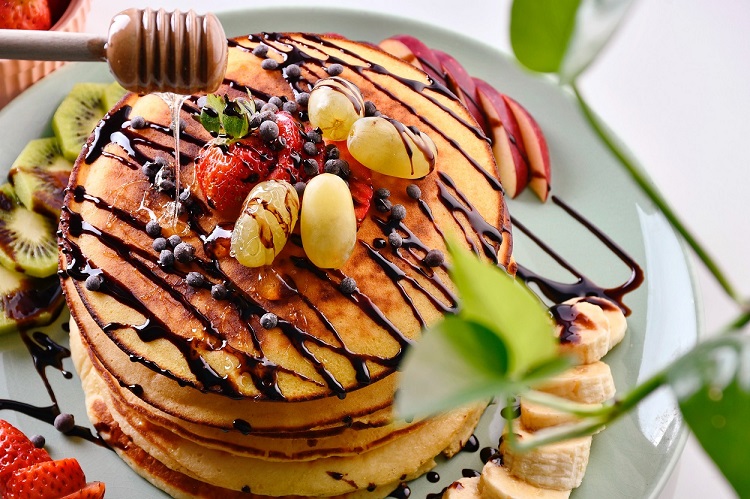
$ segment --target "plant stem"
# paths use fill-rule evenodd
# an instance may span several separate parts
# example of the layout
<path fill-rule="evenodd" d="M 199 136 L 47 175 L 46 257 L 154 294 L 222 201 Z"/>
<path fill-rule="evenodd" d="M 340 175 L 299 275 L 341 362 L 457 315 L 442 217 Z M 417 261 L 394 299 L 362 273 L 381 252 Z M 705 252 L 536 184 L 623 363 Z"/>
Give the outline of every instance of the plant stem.
<path fill-rule="evenodd" d="M 729 334 L 734 333 L 744 328 L 750 321 L 750 310 L 746 310 L 740 314 L 737 318 L 720 330 L 719 334 Z"/>
<path fill-rule="evenodd" d="M 571 86 L 586 119 L 602 141 L 621 163 L 646 195 L 663 213 L 672 226 L 681 235 L 731 299 L 741 306 L 746 305 L 716 263 L 682 222 L 653 184 L 647 178 L 640 169 L 634 164 L 601 124 L 581 94 L 574 82 Z"/>

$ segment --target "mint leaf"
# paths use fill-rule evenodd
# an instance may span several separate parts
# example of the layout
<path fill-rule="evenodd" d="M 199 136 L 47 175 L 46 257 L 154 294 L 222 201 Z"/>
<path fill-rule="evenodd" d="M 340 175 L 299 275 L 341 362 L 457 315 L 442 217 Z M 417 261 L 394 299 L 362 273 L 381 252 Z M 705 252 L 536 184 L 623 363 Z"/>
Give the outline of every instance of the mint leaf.
<path fill-rule="evenodd" d="M 508 375 L 514 377 L 543 362 L 556 357 L 557 353 L 551 317 L 539 299 L 521 282 L 511 277 L 499 267 L 482 262 L 471 253 L 455 244 L 449 243 L 449 249 L 452 259 L 451 276 L 458 290 L 461 304 L 460 316 L 465 319 L 485 326 L 500 337 L 508 350 Z"/>
<path fill-rule="evenodd" d="M 424 416 L 459 406 L 480 399 L 510 393 L 514 387 L 505 376 L 507 365 L 507 351 L 501 338 L 484 326 L 455 316 L 449 316 L 425 332 L 420 341 L 409 349 L 402 364 L 399 387 L 396 397 L 396 410 L 400 417 Z"/>
<path fill-rule="evenodd" d="M 246 115 L 240 113 L 238 114 L 224 114 L 223 119 L 223 124 L 226 135 L 230 136 L 231 138 L 238 139 L 246 136 L 249 130 L 249 121 Z"/>
<path fill-rule="evenodd" d="M 738 457 L 745 456 L 750 445 L 750 427 L 747 422 L 750 411 L 750 337 L 724 337 L 698 346 L 669 369 L 668 380 L 677 397 L 683 417 L 704 449 L 737 492 L 739 497 L 750 497 L 750 478 L 745 460 Z"/>
<path fill-rule="evenodd" d="M 576 12 L 582 0 L 514 0 L 511 11 L 510 39 L 513 50 L 517 58 L 522 64 L 535 71 L 552 73 L 557 72 L 563 59 L 575 26 Z"/>

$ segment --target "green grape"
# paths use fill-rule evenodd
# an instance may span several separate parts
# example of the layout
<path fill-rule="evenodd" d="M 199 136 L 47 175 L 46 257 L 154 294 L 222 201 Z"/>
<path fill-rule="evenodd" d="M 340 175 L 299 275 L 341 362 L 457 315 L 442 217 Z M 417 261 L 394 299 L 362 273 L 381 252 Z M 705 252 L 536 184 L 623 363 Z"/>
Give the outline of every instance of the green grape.
<path fill-rule="evenodd" d="M 298 194 L 291 184 L 281 181 L 270 180 L 258 183 L 247 196 L 231 237 L 231 254 L 242 264 L 249 267 L 258 267 L 271 264 L 276 256 L 283 248 L 297 221 L 300 205 Z"/>
<path fill-rule="evenodd" d="M 349 258 L 354 248 L 357 230 L 355 213 L 351 194 L 344 180 L 334 174 L 324 173 L 315 177 L 308 182 L 304 192 L 300 217 L 302 245 L 311 262 L 321 268 L 341 268 Z"/>
<path fill-rule="evenodd" d="M 415 127 L 408 127 L 394 119 L 382 117 L 367 117 L 356 121 L 351 128 L 347 141 L 348 150 L 353 157 L 362 164 L 372 170 L 387 175 L 402 178 L 412 179 L 421 178 L 430 173 L 434 168 L 437 155 L 437 149 L 433 141 L 426 134 L 422 133 Z"/>
<path fill-rule="evenodd" d="M 320 128 L 325 139 L 335 141 L 345 140 L 353 123 L 364 115 L 364 100 L 357 86 L 347 80 L 337 77 L 332 77 L 318 80 L 310 94 L 308 104 L 308 114 L 310 122 L 314 127 Z"/>

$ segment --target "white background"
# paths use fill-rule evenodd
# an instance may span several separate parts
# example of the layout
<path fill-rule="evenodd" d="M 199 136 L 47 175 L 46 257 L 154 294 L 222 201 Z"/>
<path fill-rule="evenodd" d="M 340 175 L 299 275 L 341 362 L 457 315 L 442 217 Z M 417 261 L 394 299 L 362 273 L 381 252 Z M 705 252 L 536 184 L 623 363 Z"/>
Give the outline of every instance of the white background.
<path fill-rule="evenodd" d="M 750 266 L 747 261 L 750 239 L 747 215 L 750 202 L 746 191 L 750 186 L 750 3 L 746 0 L 637 0 L 618 35 L 578 83 L 589 102 L 643 164 L 663 194 L 720 263 L 744 296 L 750 296 Z M 318 5 L 348 7 L 394 14 L 461 32 L 509 53 L 508 28 L 510 0 L 381 0 L 366 3 L 337 0 L 310 0 L 306 2 L 278 0 L 149 1 L 94 0 L 86 30 L 105 34 L 111 16 L 129 6 L 205 11 L 283 5 Z M 661 498 L 733 498 L 734 494 L 692 437 Z M 731 320 L 738 311 L 697 263 L 703 301 L 706 332 L 714 331 Z"/>

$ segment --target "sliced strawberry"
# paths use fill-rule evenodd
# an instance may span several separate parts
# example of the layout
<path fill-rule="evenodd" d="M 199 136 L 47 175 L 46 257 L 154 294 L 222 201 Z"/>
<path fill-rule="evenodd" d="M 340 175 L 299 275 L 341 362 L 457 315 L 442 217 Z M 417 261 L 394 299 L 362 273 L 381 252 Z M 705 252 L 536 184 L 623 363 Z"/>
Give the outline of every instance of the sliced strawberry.
<path fill-rule="evenodd" d="M 5 420 L 0 420 L 0 494 L 4 494 L 5 484 L 10 474 L 19 469 L 29 465 L 52 460 L 46 450 L 36 448 L 24 434 Z"/>
<path fill-rule="evenodd" d="M 86 485 L 85 476 L 77 460 L 73 458 L 60 459 L 62 460 L 40 462 L 15 471 L 8 477 L 6 488 L 3 499 L 56 499 L 79 490 Z"/>
<path fill-rule="evenodd" d="M 104 497 L 105 491 L 105 484 L 102 482 L 90 482 L 81 489 L 77 491 L 60 498 L 61 499 L 100 499 Z"/>
<path fill-rule="evenodd" d="M 46 0 L 2 0 L 0 3 L 0 29 L 9 29 L 48 30 L 51 26 L 51 18 L 50 9 Z"/>

